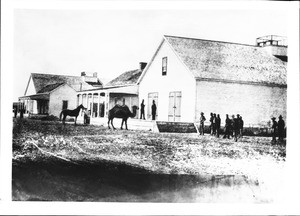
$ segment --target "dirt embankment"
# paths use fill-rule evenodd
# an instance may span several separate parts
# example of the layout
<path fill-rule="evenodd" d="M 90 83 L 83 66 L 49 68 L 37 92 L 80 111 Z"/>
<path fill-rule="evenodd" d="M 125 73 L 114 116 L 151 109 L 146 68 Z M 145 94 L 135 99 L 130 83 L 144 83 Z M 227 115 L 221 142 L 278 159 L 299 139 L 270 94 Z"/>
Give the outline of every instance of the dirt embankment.
<path fill-rule="evenodd" d="M 244 137 L 237 142 L 231 140 L 212 137 L 208 135 L 200 137 L 196 134 L 151 133 L 153 132 L 110 130 L 97 126 L 68 125 L 64 126 L 59 122 L 40 121 L 23 119 L 14 122 L 13 135 L 13 197 L 17 200 L 61 200 L 120 201 L 125 200 L 152 201 L 197 200 L 201 195 L 195 195 L 195 190 L 205 190 L 216 184 L 226 191 L 229 185 L 247 185 L 246 181 L 255 188 L 265 180 L 276 177 L 275 173 L 280 173 L 284 167 L 285 145 L 271 145 L 270 138 L 258 137 Z M 260 196 L 259 200 L 268 200 L 267 196 Z M 182 191 L 194 191 L 186 194 Z"/>

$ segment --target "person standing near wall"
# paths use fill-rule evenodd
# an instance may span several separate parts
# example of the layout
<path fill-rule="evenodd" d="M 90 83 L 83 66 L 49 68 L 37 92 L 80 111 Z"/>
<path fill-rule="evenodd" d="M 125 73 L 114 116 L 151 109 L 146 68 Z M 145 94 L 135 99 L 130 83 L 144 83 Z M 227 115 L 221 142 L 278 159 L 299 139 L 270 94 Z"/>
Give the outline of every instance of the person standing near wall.
<path fill-rule="evenodd" d="M 152 113 L 152 120 L 155 120 L 157 107 L 156 108 L 155 100 L 153 100 L 153 103 L 151 107 Z"/>
<path fill-rule="evenodd" d="M 20 118 L 23 118 L 24 110 L 22 107 L 20 110 Z"/>
<path fill-rule="evenodd" d="M 229 118 L 228 114 L 226 114 L 225 125 L 225 129 L 224 133 L 225 133 L 223 137 L 224 138 L 230 138 L 230 132 L 231 120 Z"/>
<path fill-rule="evenodd" d="M 243 130 L 244 122 L 242 118 L 242 116 L 240 116 L 240 134 L 239 132 L 240 137 L 243 137 Z"/>
<path fill-rule="evenodd" d="M 278 125 L 278 139 L 281 141 L 283 141 L 284 134 L 285 124 L 284 120 L 283 120 L 281 115 L 279 116 Z"/>
<path fill-rule="evenodd" d="M 238 139 L 239 130 L 240 126 L 239 128 L 239 118 L 238 120 L 239 115 L 238 114 L 236 119 L 234 115 L 232 115 L 232 124 L 233 136 L 236 143 Z"/>
<path fill-rule="evenodd" d="M 271 132 L 272 134 L 272 139 L 271 143 L 274 144 L 276 143 L 276 139 L 277 129 L 278 123 L 277 125 L 276 118 L 274 117 L 271 118 L 272 122 Z"/>
<path fill-rule="evenodd" d="M 220 130 L 221 120 L 220 115 L 218 114 L 215 121 L 216 121 L 216 136 L 219 137 Z"/>
<path fill-rule="evenodd" d="M 204 135 L 204 123 L 206 119 L 203 112 L 201 112 L 200 121 L 200 126 L 199 131 L 200 135 Z"/>
<path fill-rule="evenodd" d="M 214 113 L 213 116 L 213 135 L 216 135 L 216 113 Z"/>
<path fill-rule="evenodd" d="M 141 105 L 140 106 L 141 108 L 140 119 L 144 119 L 145 121 L 145 116 L 144 109 L 145 107 L 144 100 L 143 98 Z"/>
<path fill-rule="evenodd" d="M 210 134 L 213 135 L 213 113 L 210 113 Z"/>
<path fill-rule="evenodd" d="M 14 118 L 18 117 L 17 116 L 17 108 L 15 106 L 14 111 Z"/>

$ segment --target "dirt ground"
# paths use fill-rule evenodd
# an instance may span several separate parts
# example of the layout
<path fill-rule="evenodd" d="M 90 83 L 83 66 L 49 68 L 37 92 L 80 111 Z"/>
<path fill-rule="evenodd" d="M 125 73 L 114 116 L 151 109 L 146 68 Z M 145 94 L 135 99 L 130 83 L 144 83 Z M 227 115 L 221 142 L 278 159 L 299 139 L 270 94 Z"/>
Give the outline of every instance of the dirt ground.
<path fill-rule="evenodd" d="M 244 137 L 235 142 L 233 140 L 195 134 L 155 133 L 147 131 L 119 130 L 109 130 L 103 127 L 90 125 L 88 126 L 68 124 L 64 127 L 61 122 L 24 119 L 14 119 L 13 136 L 13 200 L 20 200 L 103 201 L 182 202 L 229 202 L 238 200 L 248 202 L 270 202 L 273 198 L 271 192 L 281 179 L 277 177 L 283 170 L 285 162 L 285 143 L 272 146 L 270 137 Z"/>

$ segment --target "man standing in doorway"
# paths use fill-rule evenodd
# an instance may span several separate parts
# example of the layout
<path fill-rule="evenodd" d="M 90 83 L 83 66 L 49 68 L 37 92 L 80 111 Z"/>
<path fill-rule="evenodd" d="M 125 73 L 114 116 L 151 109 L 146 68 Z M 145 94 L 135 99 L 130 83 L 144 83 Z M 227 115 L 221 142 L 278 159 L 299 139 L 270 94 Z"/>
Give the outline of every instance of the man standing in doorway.
<path fill-rule="evenodd" d="M 156 108 L 155 100 L 153 100 L 153 103 L 151 108 L 152 112 L 152 120 L 155 120 L 157 107 Z"/>

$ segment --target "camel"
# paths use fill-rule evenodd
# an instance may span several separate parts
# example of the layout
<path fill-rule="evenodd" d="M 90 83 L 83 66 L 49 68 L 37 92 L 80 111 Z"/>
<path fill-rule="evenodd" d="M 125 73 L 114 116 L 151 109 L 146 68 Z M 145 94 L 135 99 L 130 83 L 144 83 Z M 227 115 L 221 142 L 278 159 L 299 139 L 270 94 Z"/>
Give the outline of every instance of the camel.
<path fill-rule="evenodd" d="M 109 124 L 110 122 L 114 130 L 115 128 L 113 124 L 113 119 L 116 118 L 122 118 L 121 130 L 122 128 L 123 130 L 123 124 L 125 121 L 126 130 L 128 130 L 127 125 L 127 120 L 130 116 L 132 118 L 136 116 L 137 111 L 135 111 L 139 108 L 136 106 L 132 106 L 133 112 L 130 111 L 128 107 L 129 106 L 123 105 L 124 106 L 116 105 L 111 109 L 109 110 L 108 115 L 108 126 L 109 130 L 110 128 Z"/>

